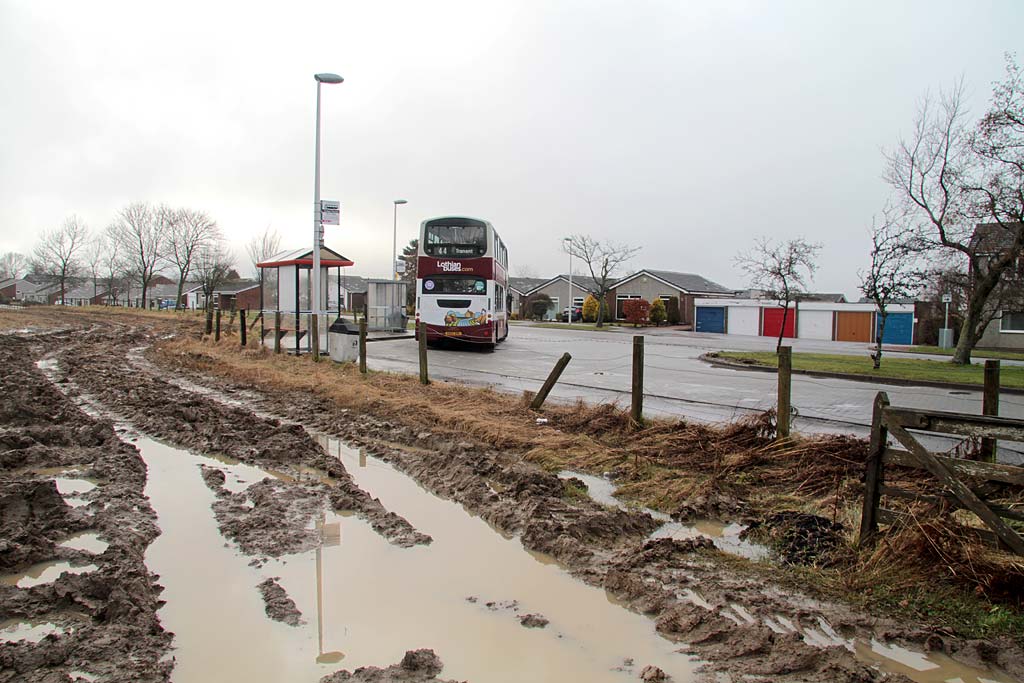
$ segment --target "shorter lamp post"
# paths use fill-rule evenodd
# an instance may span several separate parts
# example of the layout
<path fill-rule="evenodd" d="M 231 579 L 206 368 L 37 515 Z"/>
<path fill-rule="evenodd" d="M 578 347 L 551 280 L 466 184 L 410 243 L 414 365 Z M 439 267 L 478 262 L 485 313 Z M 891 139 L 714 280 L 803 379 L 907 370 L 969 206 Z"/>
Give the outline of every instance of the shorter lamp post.
<path fill-rule="evenodd" d="M 573 284 L 572 279 L 573 275 L 572 268 L 572 263 L 571 238 L 567 237 L 563 239 L 563 243 L 569 256 L 569 266 L 568 279 L 569 285 L 568 308 L 567 323 L 571 325 L 573 316 Z"/>

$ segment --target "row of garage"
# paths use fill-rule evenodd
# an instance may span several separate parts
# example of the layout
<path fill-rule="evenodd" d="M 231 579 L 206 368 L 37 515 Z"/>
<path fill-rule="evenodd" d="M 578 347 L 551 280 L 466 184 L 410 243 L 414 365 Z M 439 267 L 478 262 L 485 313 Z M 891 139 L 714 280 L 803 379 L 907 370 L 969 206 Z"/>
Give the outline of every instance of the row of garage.
<path fill-rule="evenodd" d="M 784 337 L 834 341 L 846 341 L 872 343 L 877 337 L 881 319 L 874 304 L 807 302 L 791 307 L 787 312 L 772 300 L 696 299 L 695 304 L 695 331 L 722 334 L 778 337 L 781 329 Z M 882 343 L 909 345 L 914 341 L 914 306 L 910 304 L 889 305 Z"/>

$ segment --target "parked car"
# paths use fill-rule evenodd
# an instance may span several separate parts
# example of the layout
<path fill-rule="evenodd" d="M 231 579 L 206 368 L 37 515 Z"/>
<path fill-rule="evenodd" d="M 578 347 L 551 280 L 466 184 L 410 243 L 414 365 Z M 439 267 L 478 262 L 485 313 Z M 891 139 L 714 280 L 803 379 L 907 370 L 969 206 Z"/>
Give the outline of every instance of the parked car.
<path fill-rule="evenodd" d="M 582 308 L 578 307 L 574 307 L 572 313 L 572 322 L 581 322 L 583 318 L 582 313 Z M 568 306 L 562 312 L 560 316 L 560 320 L 564 322 L 567 319 L 569 312 Z"/>

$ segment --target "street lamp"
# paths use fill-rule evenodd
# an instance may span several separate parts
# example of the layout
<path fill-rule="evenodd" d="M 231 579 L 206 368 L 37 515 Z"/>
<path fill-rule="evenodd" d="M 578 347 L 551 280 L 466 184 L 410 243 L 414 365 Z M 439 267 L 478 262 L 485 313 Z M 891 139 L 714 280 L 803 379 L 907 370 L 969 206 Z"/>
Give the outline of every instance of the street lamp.
<path fill-rule="evenodd" d="M 320 253 L 323 239 L 323 232 L 320 199 L 320 118 L 321 84 L 340 84 L 344 80 L 341 76 L 331 73 L 319 73 L 314 76 L 317 83 L 315 153 L 314 210 L 314 225 L 312 277 L 312 288 L 313 302 L 311 302 L 311 313 L 318 317 L 321 311 Z M 316 352 L 313 356 L 319 355 L 319 338 L 310 342 L 316 344 Z"/>
<path fill-rule="evenodd" d="M 398 281 L 397 260 L 397 206 L 407 204 L 407 200 L 401 199 L 397 199 L 393 201 L 394 207 L 393 238 L 393 257 L 392 261 L 393 269 L 393 279 Z"/>
<path fill-rule="evenodd" d="M 568 275 L 569 279 L 569 296 L 568 298 L 569 306 L 567 318 L 567 323 L 571 325 L 573 316 L 573 304 L 572 263 L 571 238 L 567 237 L 563 239 L 563 243 L 569 255 L 569 271 Z"/>

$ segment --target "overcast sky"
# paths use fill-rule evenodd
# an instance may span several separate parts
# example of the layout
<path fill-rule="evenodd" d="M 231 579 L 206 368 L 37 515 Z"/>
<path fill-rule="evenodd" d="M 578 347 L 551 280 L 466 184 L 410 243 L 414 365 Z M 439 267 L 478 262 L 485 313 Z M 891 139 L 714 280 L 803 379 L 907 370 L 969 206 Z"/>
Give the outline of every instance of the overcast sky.
<path fill-rule="evenodd" d="M 698 273 L 731 288 L 747 286 L 732 258 L 759 234 L 782 240 L 800 236 L 824 243 L 814 289 L 857 295 L 857 270 L 867 264 L 870 221 L 886 201 L 882 151 L 909 129 L 920 95 L 966 78 L 971 114 L 980 115 L 988 104 L 992 81 L 1003 78 L 1004 52 L 1019 49 L 1023 2 L 767 2 L 601 1 L 233 3 L 64 2 L 0 0 L 0 251 L 30 252 L 40 232 L 74 213 L 101 230 L 128 201 L 143 200 L 205 210 L 219 223 L 245 266 L 244 243 L 269 225 L 281 233 L 284 248 L 311 244 L 316 71 L 339 72 L 346 83 L 323 87 L 322 197 L 343 202 L 341 227 L 327 227 L 327 244 L 357 262 L 350 272 L 378 276 L 390 272 L 393 198 L 409 200 L 399 211 L 399 245 L 415 236 L 421 219 L 461 213 L 491 220 L 508 245 L 513 276 L 527 268 L 541 277 L 568 270 L 560 238 L 575 232 L 643 247 L 629 266 Z"/>

